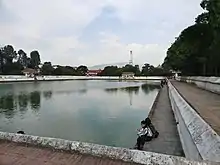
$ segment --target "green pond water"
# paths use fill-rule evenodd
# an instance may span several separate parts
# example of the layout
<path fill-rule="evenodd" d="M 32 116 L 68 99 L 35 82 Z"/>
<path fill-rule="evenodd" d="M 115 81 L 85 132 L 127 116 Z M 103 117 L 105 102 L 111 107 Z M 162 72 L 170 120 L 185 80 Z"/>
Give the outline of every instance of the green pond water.
<path fill-rule="evenodd" d="M 156 85 L 150 85 L 143 81 L 136 82 L 102 81 L 89 80 L 91 81 L 61 81 L 18 83 L 10 83 L 0 84 L 0 131 L 15 132 L 22 129 L 27 134 L 51 137 L 55 137 L 70 140 L 77 140 L 85 142 L 89 142 L 106 145 L 122 147 L 131 147 L 135 144 L 136 138 L 136 130 L 140 125 L 140 121 L 146 117 L 155 98 L 158 92 L 159 87 Z"/>

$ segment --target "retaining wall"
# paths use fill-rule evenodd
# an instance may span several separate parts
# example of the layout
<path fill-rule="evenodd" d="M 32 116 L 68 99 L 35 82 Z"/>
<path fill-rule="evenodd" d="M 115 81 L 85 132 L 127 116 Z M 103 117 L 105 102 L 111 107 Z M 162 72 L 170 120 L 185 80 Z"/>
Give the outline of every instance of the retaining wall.
<path fill-rule="evenodd" d="M 189 83 L 193 83 L 197 85 L 197 86 L 201 88 L 215 93 L 220 94 L 220 77 L 181 77 L 180 79 L 181 81 L 185 81 Z"/>
<path fill-rule="evenodd" d="M 124 80 L 119 77 L 115 76 L 81 76 L 38 76 L 36 77 L 38 81 L 53 81 L 70 80 Z M 17 82 L 30 81 L 34 81 L 34 78 L 32 78 L 20 75 L 0 75 L 0 82 Z M 155 76 L 151 76 L 147 77 L 143 76 L 141 77 L 135 77 L 132 79 L 123 79 L 126 80 L 161 80 L 165 78 L 163 77 Z"/>
<path fill-rule="evenodd" d="M 140 151 L 127 149 L 123 148 L 111 147 L 107 146 L 88 143 L 79 142 L 75 141 L 71 141 L 60 139 L 42 137 L 26 135 L 22 135 L 11 133 L 0 132 L 0 140 L 2 140 L 13 141 L 11 142 L 26 144 L 27 147 L 32 145 L 40 147 L 45 147 L 54 149 L 58 150 L 62 150 L 71 152 L 75 152 L 83 154 L 87 154 L 102 157 L 107 157 L 113 159 L 121 160 L 132 163 L 137 163 L 141 164 L 150 165 L 155 164 L 160 165 L 214 165 L 217 163 L 206 162 L 202 162 L 190 161 L 184 158 L 180 157 L 166 155 L 149 152 Z"/>
<path fill-rule="evenodd" d="M 191 160 L 207 160 L 211 161 L 220 162 L 220 137 L 196 112 L 181 96 L 175 88 L 169 81 L 168 83 L 169 91 L 169 95 L 172 107 L 177 123 L 178 130 L 183 148 L 185 153 L 186 157 Z"/>

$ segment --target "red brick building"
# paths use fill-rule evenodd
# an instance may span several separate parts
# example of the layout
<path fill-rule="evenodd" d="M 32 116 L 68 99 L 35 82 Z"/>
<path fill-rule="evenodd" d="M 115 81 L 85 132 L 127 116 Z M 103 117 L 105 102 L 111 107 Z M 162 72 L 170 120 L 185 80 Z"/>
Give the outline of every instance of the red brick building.
<path fill-rule="evenodd" d="M 96 76 L 102 72 L 102 70 L 100 69 L 98 70 L 88 70 L 86 75 L 89 76 Z"/>

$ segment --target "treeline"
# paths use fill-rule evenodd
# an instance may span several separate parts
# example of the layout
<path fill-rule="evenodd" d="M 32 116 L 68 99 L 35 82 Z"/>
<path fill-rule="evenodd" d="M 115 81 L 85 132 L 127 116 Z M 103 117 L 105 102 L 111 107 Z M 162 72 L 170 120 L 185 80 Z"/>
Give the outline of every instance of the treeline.
<path fill-rule="evenodd" d="M 0 47 L 0 74 L 3 75 L 23 75 L 22 70 L 25 68 L 29 68 L 39 70 L 39 74 L 44 75 L 86 75 L 87 70 L 89 69 L 85 66 L 80 66 L 75 68 L 70 66 L 55 66 L 57 67 L 52 66 L 51 62 L 44 62 L 44 63 L 40 68 L 41 62 L 41 60 L 39 52 L 35 50 L 30 52 L 30 56 L 28 56 L 26 52 L 20 48 L 17 52 L 12 45 L 7 45 L 3 47 Z"/>
<path fill-rule="evenodd" d="M 220 0 L 203 0 L 200 5 L 204 9 L 204 13 L 203 13 L 196 18 L 195 24 L 189 27 L 182 31 L 180 35 L 171 46 L 167 51 L 167 55 L 162 66 L 166 69 L 171 69 L 177 71 L 181 71 L 183 75 L 212 76 L 220 76 Z"/>
<path fill-rule="evenodd" d="M 26 53 L 21 49 L 17 51 L 14 50 L 13 46 L 9 45 L 7 45 L 3 47 L 0 47 L 0 74 L 22 74 L 22 70 L 27 67 L 30 68 L 36 69 L 40 63 L 40 57 L 39 52 L 35 50 L 30 53 L 30 57 L 28 57 Z"/>
<path fill-rule="evenodd" d="M 51 62 L 45 62 L 41 65 L 41 58 L 39 53 L 37 50 L 31 51 L 29 57 L 27 54 L 24 50 L 20 49 L 17 51 L 14 49 L 12 45 L 7 45 L 5 46 L 0 48 L 0 75 L 19 75 L 23 74 L 22 72 L 25 68 L 29 68 L 37 70 L 39 75 L 64 75 L 79 76 L 83 76 L 87 75 L 88 70 L 88 66 L 81 65 L 77 67 L 67 66 L 62 66 L 58 65 L 54 66 Z M 149 64 L 146 64 L 140 69 L 139 65 L 131 66 L 133 65 L 126 65 L 123 67 L 112 66 L 108 66 L 104 68 L 99 75 L 100 76 L 121 76 L 123 72 L 132 72 L 137 76 L 169 76 L 173 73 L 170 73 L 167 69 L 163 69 L 161 66 L 155 67 Z"/>
<path fill-rule="evenodd" d="M 62 75 L 79 76 L 84 76 L 86 75 L 88 70 L 87 66 L 84 66 L 82 65 L 78 67 L 64 66 L 59 66 L 53 67 L 51 63 L 52 62 L 45 62 L 42 67 L 41 70 L 41 75 Z"/>
<path fill-rule="evenodd" d="M 172 74 L 171 72 L 167 70 L 162 68 L 161 66 L 155 67 L 154 66 L 149 64 L 145 64 L 140 71 L 139 65 L 131 66 L 133 65 L 125 65 L 124 67 L 110 66 L 105 67 L 103 71 L 98 75 L 103 76 L 121 76 L 123 72 L 132 72 L 136 75 L 134 76 L 171 76 Z"/>

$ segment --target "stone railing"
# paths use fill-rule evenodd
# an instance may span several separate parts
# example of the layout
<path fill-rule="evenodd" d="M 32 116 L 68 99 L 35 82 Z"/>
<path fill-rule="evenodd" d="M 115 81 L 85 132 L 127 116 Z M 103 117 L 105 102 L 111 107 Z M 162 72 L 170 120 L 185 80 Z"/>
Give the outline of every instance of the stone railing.
<path fill-rule="evenodd" d="M 183 81 L 185 81 L 186 82 L 195 84 L 200 88 L 210 91 L 215 93 L 220 94 L 220 77 L 182 77 L 178 80 Z"/>
<path fill-rule="evenodd" d="M 53 81 L 70 80 L 124 80 L 120 77 L 114 76 L 109 77 L 111 76 L 36 76 L 36 79 L 39 81 Z M 30 81 L 34 81 L 34 78 L 24 76 L 10 75 L 0 75 L 0 82 L 15 82 Z M 146 76 L 142 76 L 138 77 L 134 77 L 133 79 L 130 80 L 160 80 L 164 79 L 164 77 L 154 76 L 144 77 Z M 126 80 L 128 79 L 123 79 Z"/>
<path fill-rule="evenodd" d="M 71 141 L 60 139 L 43 137 L 27 135 L 23 135 L 11 133 L 0 132 L 0 140 L 9 141 L 17 143 L 21 143 L 26 145 L 26 147 L 31 146 L 29 147 L 34 146 L 59 150 L 71 152 L 75 152 L 83 154 L 87 154 L 95 156 L 103 157 L 107 157 L 113 159 L 122 160 L 126 162 L 142 164 L 149 165 L 155 164 L 160 165 L 165 165 L 163 164 L 170 165 L 214 165 L 217 163 L 206 162 L 202 162 L 190 161 L 182 157 L 179 157 L 167 155 L 141 151 L 133 150 L 122 148 L 113 147 L 101 145 L 88 143 L 73 141 Z"/>
<path fill-rule="evenodd" d="M 177 126 L 181 141 L 185 154 L 188 159 L 195 160 L 207 160 L 211 161 L 220 162 L 220 136 L 201 118 L 197 113 L 185 100 L 178 92 L 175 88 L 171 83 L 172 82 L 168 82 L 169 91 L 169 95 L 172 107 L 175 117 L 177 124 Z"/>

